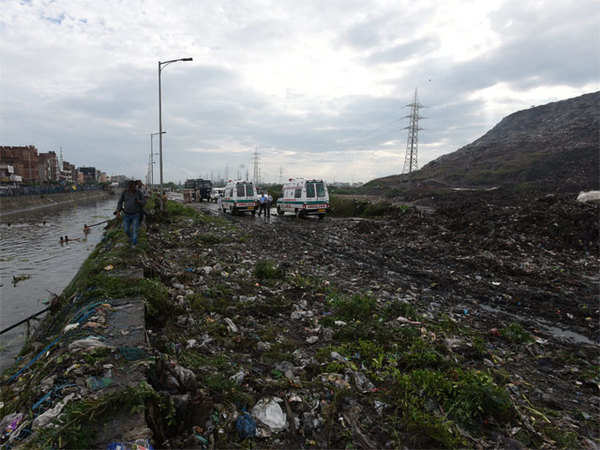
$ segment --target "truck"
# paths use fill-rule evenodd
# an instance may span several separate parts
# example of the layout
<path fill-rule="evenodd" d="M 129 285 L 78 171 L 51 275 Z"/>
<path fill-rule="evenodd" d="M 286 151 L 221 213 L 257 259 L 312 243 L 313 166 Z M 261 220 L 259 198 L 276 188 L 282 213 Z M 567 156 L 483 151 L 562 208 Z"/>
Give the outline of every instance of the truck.
<path fill-rule="evenodd" d="M 212 186 L 212 181 L 199 178 L 197 179 L 189 179 L 185 181 L 184 186 L 184 202 L 200 202 L 205 199 L 210 202 Z"/>

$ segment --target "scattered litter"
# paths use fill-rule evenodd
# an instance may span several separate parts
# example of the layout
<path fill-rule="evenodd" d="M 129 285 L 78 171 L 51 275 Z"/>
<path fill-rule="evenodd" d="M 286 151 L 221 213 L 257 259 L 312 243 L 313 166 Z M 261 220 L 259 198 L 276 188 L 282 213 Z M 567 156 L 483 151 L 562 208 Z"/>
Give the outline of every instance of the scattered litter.
<path fill-rule="evenodd" d="M 66 325 L 64 329 L 64 333 L 65 333 L 72 330 L 77 328 L 79 325 L 78 321 L 77 323 L 73 323 Z"/>
<path fill-rule="evenodd" d="M 111 349 L 113 347 L 101 341 L 99 337 L 93 336 L 89 336 L 83 339 L 77 340 L 68 345 L 69 351 L 88 350 L 93 350 L 103 348 Z"/>
<path fill-rule="evenodd" d="M 113 442 L 109 444 L 106 448 L 106 450 L 155 450 L 148 439 L 141 439 L 133 442 Z"/>
<path fill-rule="evenodd" d="M 244 439 L 256 436 L 256 423 L 252 416 L 245 412 L 239 416 L 236 421 L 236 429 L 240 438 L 240 439 Z"/>
<path fill-rule="evenodd" d="M 114 269 L 114 266 L 111 264 L 110 264 L 104 267 L 105 272 L 106 271 L 110 271 Z"/>
<path fill-rule="evenodd" d="M 274 397 L 272 398 L 264 398 L 258 401 L 252 409 L 252 416 L 259 422 L 267 426 L 271 432 L 280 432 L 287 427 L 287 420 L 286 415 L 282 410 L 278 402 L 283 400 Z"/>
<path fill-rule="evenodd" d="M 230 332 L 235 333 L 239 332 L 238 331 L 238 328 L 230 318 L 225 318 L 224 321 L 225 321 Z"/>
<path fill-rule="evenodd" d="M 86 383 L 89 389 L 95 391 L 103 389 L 113 384 L 113 379 L 106 377 L 99 377 L 91 376 L 86 379 Z"/>
<path fill-rule="evenodd" d="M 65 397 L 62 401 L 58 402 L 54 407 L 49 409 L 42 414 L 35 418 L 32 425 L 32 429 L 34 430 L 45 427 L 56 418 L 58 417 L 64 407 L 68 403 L 75 397 L 76 393 L 71 393 Z"/>

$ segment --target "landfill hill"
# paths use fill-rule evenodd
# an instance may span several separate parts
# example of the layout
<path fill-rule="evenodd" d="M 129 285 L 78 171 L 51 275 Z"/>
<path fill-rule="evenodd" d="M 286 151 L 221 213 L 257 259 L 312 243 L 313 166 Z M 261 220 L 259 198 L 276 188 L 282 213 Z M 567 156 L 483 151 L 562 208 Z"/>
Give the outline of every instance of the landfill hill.
<path fill-rule="evenodd" d="M 364 193 L 381 194 L 399 193 L 413 190 L 434 189 L 449 187 L 489 187 L 501 185 L 510 185 L 517 188 L 529 188 L 549 192 L 574 192 L 578 190 L 598 189 L 600 177 L 599 170 L 599 131 L 600 91 L 519 111 L 506 117 L 479 139 L 451 153 L 441 156 L 410 175 L 395 175 L 372 180 L 363 187 Z"/>

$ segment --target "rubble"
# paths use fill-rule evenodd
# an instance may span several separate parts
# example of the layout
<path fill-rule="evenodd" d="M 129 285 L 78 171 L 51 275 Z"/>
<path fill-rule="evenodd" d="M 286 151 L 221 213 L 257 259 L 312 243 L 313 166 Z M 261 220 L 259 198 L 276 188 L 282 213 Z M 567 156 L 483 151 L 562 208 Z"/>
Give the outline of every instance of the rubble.
<path fill-rule="evenodd" d="M 442 201 L 438 210 L 427 216 L 412 208 L 380 220 L 329 219 L 322 221 L 279 219 L 270 224 L 248 218 L 217 218 L 202 210 L 150 220 L 146 252 L 127 263 L 142 270 L 148 284 L 146 329 L 152 358 L 140 360 L 149 385 L 143 389 L 153 446 L 163 448 L 228 448 L 246 446 L 281 448 L 505 447 L 584 447 L 599 441 L 600 385 L 599 331 L 598 318 L 598 206 L 561 197 L 510 204 L 469 192 L 469 202 Z M 61 363 L 61 375 L 76 383 L 81 395 L 110 394 L 113 384 L 94 390 L 85 381 L 116 377 L 124 360 L 114 348 L 96 348 L 95 352 L 108 352 L 110 361 L 87 362 L 83 350 L 72 354 Z M 81 326 L 65 331 L 65 348 L 93 333 L 108 333 L 101 328 L 82 328 L 86 322 L 102 323 L 100 310 L 83 319 Z M 65 379 L 41 376 L 35 401 Z M 36 368 L 54 359 L 50 346 L 50 357 L 40 357 Z M 54 408 L 64 395 L 46 406 Z M 136 440 L 115 438 L 111 442 Z"/>

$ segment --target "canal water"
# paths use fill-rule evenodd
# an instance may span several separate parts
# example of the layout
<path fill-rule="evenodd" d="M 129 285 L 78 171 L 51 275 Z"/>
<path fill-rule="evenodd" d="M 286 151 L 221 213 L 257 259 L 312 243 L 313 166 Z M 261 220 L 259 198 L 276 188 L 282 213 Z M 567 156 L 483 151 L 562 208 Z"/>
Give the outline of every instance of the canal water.
<path fill-rule="evenodd" d="M 104 224 L 93 228 L 86 239 L 83 233 L 84 223 L 89 225 L 112 218 L 118 198 L 114 196 L 105 199 L 36 210 L 19 215 L 4 216 L 0 224 L 0 331 L 21 320 L 47 307 L 47 303 L 53 293 L 60 294 L 77 272 L 80 266 L 102 238 Z M 22 325 L 0 336 L 0 372 L 11 364 L 24 342 L 26 326 Z M 60 236 L 69 236 L 68 244 L 60 244 Z M 17 281 L 20 277 L 29 277 L 21 281 Z"/>

